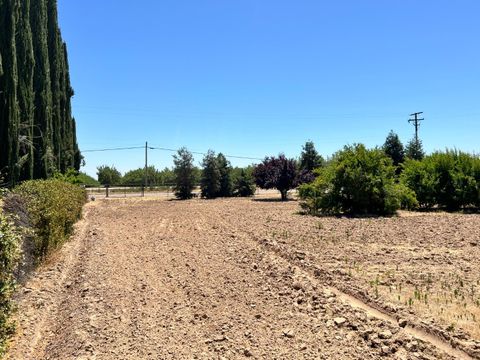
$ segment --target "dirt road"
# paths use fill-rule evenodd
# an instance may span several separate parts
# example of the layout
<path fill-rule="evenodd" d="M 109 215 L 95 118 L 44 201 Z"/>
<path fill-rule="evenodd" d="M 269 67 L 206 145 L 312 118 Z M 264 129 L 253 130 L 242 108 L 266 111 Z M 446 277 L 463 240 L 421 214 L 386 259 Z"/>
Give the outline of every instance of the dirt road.
<path fill-rule="evenodd" d="M 332 275 L 319 264 L 308 263 L 303 252 L 288 246 L 288 241 L 280 242 L 279 247 L 264 235 L 277 227 L 269 223 L 269 214 L 287 214 L 300 222 L 313 222 L 310 218 L 294 215 L 298 204 L 255 201 L 249 199 L 172 201 L 124 199 L 91 203 L 86 206 L 84 219 L 77 225 L 76 235 L 48 264 L 39 269 L 19 295 L 19 332 L 12 343 L 8 358 L 13 359 L 239 359 L 248 357 L 263 359 L 373 359 L 381 358 L 416 359 L 470 358 L 466 352 L 454 348 L 443 339 L 403 324 L 399 325 L 394 315 L 378 311 L 363 301 L 346 294 L 332 282 Z"/>

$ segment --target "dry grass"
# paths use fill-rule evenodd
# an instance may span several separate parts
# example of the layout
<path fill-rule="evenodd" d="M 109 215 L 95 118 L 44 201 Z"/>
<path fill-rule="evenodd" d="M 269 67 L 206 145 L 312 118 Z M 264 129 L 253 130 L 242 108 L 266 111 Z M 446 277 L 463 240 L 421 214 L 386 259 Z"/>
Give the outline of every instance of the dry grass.
<path fill-rule="evenodd" d="M 480 287 L 479 280 L 472 282 L 465 283 L 460 274 L 449 274 L 440 282 L 433 282 L 433 275 L 421 273 L 415 284 L 410 284 L 402 280 L 402 276 L 394 271 L 376 275 L 375 280 L 369 281 L 370 292 L 385 299 L 393 304 L 407 306 L 423 318 L 432 318 L 452 330 L 457 328 L 461 328 L 475 338 L 480 339 Z M 356 273 L 354 269 L 352 276 L 357 276 L 366 280 L 366 272 Z"/>

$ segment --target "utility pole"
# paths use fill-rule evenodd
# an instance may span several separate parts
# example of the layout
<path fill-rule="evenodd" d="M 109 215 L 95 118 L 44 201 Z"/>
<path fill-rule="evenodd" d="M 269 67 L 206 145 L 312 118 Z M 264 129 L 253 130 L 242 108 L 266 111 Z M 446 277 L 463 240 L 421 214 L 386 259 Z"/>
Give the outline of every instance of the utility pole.
<path fill-rule="evenodd" d="M 420 121 L 422 121 L 425 119 L 423 118 L 418 118 L 418 115 L 423 114 L 423 112 L 415 112 L 417 113 L 410 114 L 410 116 L 414 116 L 414 119 L 409 119 L 408 122 L 411 123 L 413 122 L 415 127 L 415 138 L 417 144 L 418 142 L 418 129 L 420 125 Z"/>
<path fill-rule="evenodd" d="M 146 142 L 145 145 L 145 163 L 144 178 L 144 182 L 142 190 L 142 197 L 146 196 L 145 195 L 145 188 L 147 187 L 148 183 L 148 142 Z"/>

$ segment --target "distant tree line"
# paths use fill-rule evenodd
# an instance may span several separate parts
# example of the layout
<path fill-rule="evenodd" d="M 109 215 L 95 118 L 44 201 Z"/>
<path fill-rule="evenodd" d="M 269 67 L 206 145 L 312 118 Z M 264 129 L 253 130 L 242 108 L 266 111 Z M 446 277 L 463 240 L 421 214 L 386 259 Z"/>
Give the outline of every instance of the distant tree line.
<path fill-rule="evenodd" d="M 117 170 L 115 166 L 102 165 L 97 168 L 97 175 L 98 183 L 102 185 L 115 186 L 142 186 L 144 185 L 149 186 L 172 185 L 174 181 L 173 172 L 170 168 L 166 168 L 160 171 L 153 166 L 149 166 L 146 172 L 144 167 L 128 171 L 122 175 L 120 171 Z"/>
<path fill-rule="evenodd" d="M 192 153 L 185 148 L 181 148 L 173 157 L 175 167 L 158 170 L 153 166 L 149 166 L 146 172 L 144 167 L 129 171 L 123 175 L 113 166 L 103 165 L 97 168 L 98 183 L 105 186 L 168 186 L 173 187 L 176 196 L 181 199 L 188 199 L 192 197 L 194 188 L 200 187 L 202 197 L 210 199 L 218 197 L 243 196 L 251 196 L 256 191 L 252 176 L 253 166 L 248 166 L 244 168 L 233 167 L 223 154 L 216 154 L 211 150 L 204 156 L 200 167 L 195 166 Z"/>
<path fill-rule="evenodd" d="M 71 168 L 79 170 L 82 158 L 77 144 L 75 122 L 71 113 L 71 99 L 74 93 L 70 83 L 69 69 L 66 45 L 63 41 L 58 24 L 56 0 L 0 0 L 0 177 L 12 185 L 21 180 L 51 177 L 56 172 L 65 172 Z"/>
<path fill-rule="evenodd" d="M 200 182 L 201 194 L 203 198 L 210 199 L 220 197 L 241 196 L 245 197 L 253 195 L 255 191 L 255 185 L 264 189 L 277 189 L 281 194 L 282 199 L 286 201 L 288 191 L 303 183 L 312 181 L 315 177 L 314 169 L 324 165 L 324 160 L 315 149 L 313 142 L 309 141 L 305 145 L 299 160 L 289 159 L 282 154 L 277 157 L 266 157 L 262 163 L 244 168 L 233 168 L 225 156 L 221 153 L 217 154 L 211 150 L 206 153 L 201 164 Z M 191 198 L 194 187 L 193 164 L 193 156 L 186 148 L 182 148 L 174 156 L 174 174 L 176 194 L 178 198 L 183 199 Z"/>
<path fill-rule="evenodd" d="M 389 215 L 400 209 L 432 208 L 437 207 L 453 210 L 468 207 L 480 207 L 480 158 L 476 155 L 450 150 L 426 155 L 420 140 L 412 139 L 405 148 L 397 134 L 391 131 L 382 146 L 369 149 L 362 144 L 347 145 L 326 161 L 317 151 L 312 140 L 305 143 L 299 158 L 288 158 L 283 154 L 265 157 L 261 163 L 243 168 L 233 168 L 225 155 L 209 150 L 204 156 L 199 167 L 195 166 L 193 154 L 183 147 L 173 156 L 174 167 L 158 171 L 152 166 L 147 169 L 141 168 L 127 172 L 123 176 L 112 166 L 102 166 L 98 168 L 98 181 L 104 185 L 172 185 L 178 199 L 192 198 L 194 189 L 200 187 L 200 196 L 206 199 L 235 196 L 252 196 L 256 188 L 279 190 L 282 200 L 287 200 L 289 191 L 297 188 L 303 210 L 312 214 L 366 214 Z"/>

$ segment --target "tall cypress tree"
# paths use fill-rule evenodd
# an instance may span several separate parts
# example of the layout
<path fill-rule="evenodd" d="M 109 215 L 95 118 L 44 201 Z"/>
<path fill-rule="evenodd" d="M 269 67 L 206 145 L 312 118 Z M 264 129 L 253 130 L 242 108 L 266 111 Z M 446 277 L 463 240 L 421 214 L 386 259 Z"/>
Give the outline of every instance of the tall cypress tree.
<path fill-rule="evenodd" d="M 19 130 L 19 148 L 18 163 L 20 179 L 33 179 L 34 164 L 33 159 L 34 153 L 33 140 L 34 118 L 34 98 L 33 81 L 35 61 L 33 52 L 32 33 L 30 25 L 30 0 L 23 0 L 20 4 L 20 12 L 18 22 L 18 30 L 16 34 L 18 77 Z"/>
<path fill-rule="evenodd" d="M 70 82 L 67 52 L 58 25 L 57 0 L 0 0 L 0 177 L 4 177 L 9 183 L 14 184 L 19 180 L 49 177 L 56 169 L 64 172 L 71 168 L 79 169 L 82 159 L 76 139 L 76 127 L 71 112 L 71 100 L 73 92 Z"/>
<path fill-rule="evenodd" d="M 60 32 L 58 27 L 57 4 L 56 0 L 47 0 L 48 45 L 48 52 L 49 58 L 50 76 L 52 103 L 52 149 L 54 156 L 55 168 L 60 171 L 63 167 L 62 157 L 64 149 L 64 145 L 62 135 L 63 124 L 62 111 L 62 98 L 66 96 L 62 91 L 61 85 L 62 81 L 64 63 L 63 58 L 64 55 Z"/>
<path fill-rule="evenodd" d="M 71 99 L 74 95 L 74 91 L 71 85 L 69 71 L 67 47 L 64 42 L 62 46 L 64 57 L 63 55 L 64 65 L 64 73 L 62 79 L 62 91 L 63 95 L 62 100 L 62 111 L 63 125 L 62 136 L 64 140 L 64 152 L 65 154 L 63 168 L 60 170 L 65 171 L 72 167 L 77 170 L 79 170 L 83 159 L 79 150 L 76 135 L 76 125 L 75 120 L 72 116 Z"/>
<path fill-rule="evenodd" d="M 34 144 L 35 150 L 34 163 L 34 178 L 45 178 L 51 174 L 54 165 L 52 143 L 53 143 L 52 130 L 52 102 L 49 59 L 48 50 L 48 35 L 47 8 L 45 0 L 33 0 L 31 3 L 31 12 L 30 10 L 34 50 L 35 59 L 36 59 L 34 75 L 35 106 L 34 127 Z"/>
<path fill-rule="evenodd" d="M 2 55 L 2 74 L 0 77 L 0 115 L 1 119 L 0 124 L 0 176 L 5 176 L 10 183 L 14 184 L 18 176 L 17 158 L 18 156 L 18 125 L 19 113 L 17 97 L 17 84 L 18 80 L 15 33 L 18 14 L 18 2 L 15 0 L 0 0 L 0 47 Z"/>

